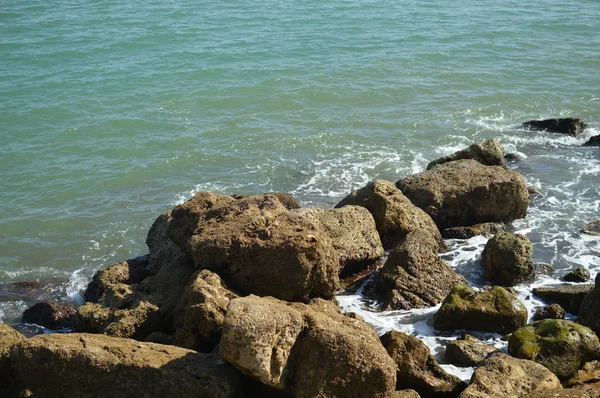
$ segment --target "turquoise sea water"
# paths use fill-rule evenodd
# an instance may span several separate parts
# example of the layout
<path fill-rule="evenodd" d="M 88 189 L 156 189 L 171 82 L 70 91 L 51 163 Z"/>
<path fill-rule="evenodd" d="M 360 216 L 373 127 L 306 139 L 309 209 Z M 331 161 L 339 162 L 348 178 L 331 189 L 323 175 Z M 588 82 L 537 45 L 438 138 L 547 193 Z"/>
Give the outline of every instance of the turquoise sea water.
<path fill-rule="evenodd" d="M 562 272 L 582 264 L 597 273 L 599 241 L 577 234 L 582 225 L 600 215 L 600 150 L 579 147 L 589 136 L 600 133 L 600 4 L 597 0 L 489 1 L 382 1 L 352 0 L 341 2 L 266 0 L 203 1 L 24 1 L 3 0 L 0 13 L 0 284 L 20 280 L 54 281 L 53 293 L 75 299 L 97 267 L 145 253 L 145 235 L 154 218 L 199 190 L 244 194 L 277 191 L 290 191 L 307 205 L 331 206 L 351 190 L 374 178 L 393 180 L 423 170 L 428 161 L 478 141 L 496 136 L 508 152 L 517 152 L 525 159 L 514 166 L 542 193 L 532 204 L 529 218 L 511 226 L 534 241 L 537 261 L 551 262 Z M 579 138 L 523 131 L 519 123 L 531 118 L 581 116 L 592 128 Z M 5 298 L 0 307 L 0 320 L 16 320 L 26 302 Z M 474 249 L 478 254 L 484 242 L 470 242 Z M 458 255 L 447 260 L 462 268 Z"/>

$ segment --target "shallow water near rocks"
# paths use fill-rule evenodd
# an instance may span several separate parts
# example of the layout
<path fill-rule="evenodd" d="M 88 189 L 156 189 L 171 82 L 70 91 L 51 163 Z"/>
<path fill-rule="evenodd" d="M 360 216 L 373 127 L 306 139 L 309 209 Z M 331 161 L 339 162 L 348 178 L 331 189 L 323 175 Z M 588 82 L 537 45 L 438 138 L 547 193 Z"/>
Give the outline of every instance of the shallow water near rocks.
<path fill-rule="evenodd" d="M 20 1 L 6 0 L 0 12 L 0 252 L 0 321 L 16 323 L 25 307 L 40 298 L 60 298 L 80 303 L 82 291 L 98 267 L 146 253 L 145 236 L 155 218 L 201 189 L 226 194 L 248 194 L 275 191 L 291 192 L 307 206 L 331 207 L 352 190 L 376 178 L 392 181 L 423 170 L 429 161 L 487 138 L 498 138 L 508 153 L 518 153 L 523 160 L 510 164 L 540 193 L 532 200 L 527 218 L 513 222 L 508 229 L 525 234 L 534 244 L 534 261 L 554 264 L 557 272 L 517 287 L 529 310 L 540 303 L 530 294 L 532 286 L 556 284 L 569 270 L 583 265 L 595 277 L 600 266 L 600 238 L 579 233 L 584 224 L 600 217 L 600 149 L 580 145 L 600 131 L 600 64 L 599 1 L 548 0 L 535 5 L 511 0 L 501 2 L 460 0 L 453 3 L 407 1 L 388 3 L 359 0 L 331 4 L 315 1 L 162 2 Z M 393 328 L 423 337 L 440 359 L 444 341 L 455 336 L 435 333 L 430 327 L 433 309 L 377 314 L 361 295 L 338 297 L 344 309 L 358 312 L 381 332 Z M 442 257 L 477 288 L 487 284 L 478 265 L 485 238 L 450 242 L 452 251 Z M 579 116 L 591 126 L 579 137 L 523 130 L 520 123 L 531 118 Z M 9 292 L 9 283 L 33 279 L 53 288 L 25 294 Z M 501 346 L 498 336 L 479 336 Z M 466 378 L 469 370 L 448 368 Z"/>

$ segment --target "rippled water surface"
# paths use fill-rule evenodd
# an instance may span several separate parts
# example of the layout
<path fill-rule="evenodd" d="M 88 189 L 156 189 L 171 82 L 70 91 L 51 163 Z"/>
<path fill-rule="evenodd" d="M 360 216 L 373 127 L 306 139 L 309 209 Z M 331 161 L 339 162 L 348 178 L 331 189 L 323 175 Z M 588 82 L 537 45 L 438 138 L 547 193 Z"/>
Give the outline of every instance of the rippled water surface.
<path fill-rule="evenodd" d="M 597 274 L 600 242 L 578 232 L 584 224 L 599 216 L 600 150 L 579 146 L 600 130 L 600 4 L 597 0 L 493 1 L 381 1 L 351 0 L 334 4 L 312 0 L 167 2 L 23 1 L 3 0 L 0 17 L 0 283 L 24 280 L 48 281 L 55 295 L 76 298 L 97 267 L 145 253 L 145 234 L 155 217 L 199 190 L 241 194 L 288 190 L 308 205 L 329 206 L 372 178 L 395 179 L 423 170 L 428 161 L 481 140 L 497 137 L 508 152 L 516 152 L 525 159 L 513 166 L 541 193 L 531 204 L 528 218 L 510 226 L 533 240 L 536 260 L 555 264 L 558 276 L 581 264 Z M 526 119 L 574 115 L 587 121 L 592 128 L 579 138 L 524 131 L 518 126 Z M 485 283 L 477 273 L 477 259 L 486 240 L 455 242 L 455 252 L 446 259 L 476 285 Z M 429 315 L 366 314 L 383 330 L 402 323 L 415 325 L 411 317 L 421 316 L 425 326 Z M 0 297 L 0 320 L 14 321 L 26 303 L 22 298 Z M 364 305 L 358 297 L 346 305 L 355 309 Z M 413 333 L 433 333 L 425 327 Z"/>

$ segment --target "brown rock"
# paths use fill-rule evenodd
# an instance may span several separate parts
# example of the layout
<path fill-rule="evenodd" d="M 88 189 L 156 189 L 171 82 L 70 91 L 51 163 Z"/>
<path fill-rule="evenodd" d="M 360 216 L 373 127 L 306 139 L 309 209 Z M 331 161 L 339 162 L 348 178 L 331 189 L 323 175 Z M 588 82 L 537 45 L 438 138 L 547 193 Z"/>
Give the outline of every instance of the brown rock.
<path fill-rule="evenodd" d="M 486 141 L 472 144 L 471 146 L 462 150 L 430 162 L 427 167 L 427 171 L 437 164 L 441 164 L 456 160 L 469 159 L 475 160 L 483 165 L 490 166 L 500 166 L 506 168 L 506 161 L 504 157 L 504 150 L 497 139 L 491 139 Z"/>
<path fill-rule="evenodd" d="M 422 210 L 417 207 L 395 187 L 393 183 L 382 180 L 374 180 L 361 189 L 353 192 L 337 204 L 336 209 L 348 205 L 355 205 L 365 207 L 373 216 L 385 250 L 391 249 L 405 236 L 416 229 L 424 229 L 430 232 L 438 244 L 440 252 L 446 250 L 445 244 L 437 227 L 431 218 Z"/>
<path fill-rule="evenodd" d="M 533 294 L 550 303 L 556 303 L 560 305 L 568 312 L 574 314 L 578 313 L 582 302 L 587 294 L 591 292 L 594 287 L 593 283 L 583 285 L 563 285 L 535 288 L 533 290 Z"/>
<path fill-rule="evenodd" d="M 498 233 L 505 231 L 505 224 L 501 223 L 482 223 L 464 227 L 457 227 L 447 228 L 442 231 L 442 236 L 446 239 L 467 239 L 471 238 L 475 236 L 482 235 L 486 237 L 490 237 Z"/>
<path fill-rule="evenodd" d="M 546 319 L 564 319 L 565 315 L 565 310 L 558 304 L 553 304 L 551 305 L 537 308 L 533 316 L 533 320 L 536 321 Z"/>
<path fill-rule="evenodd" d="M 592 287 L 591 291 L 585 295 L 581 302 L 581 305 L 579 309 L 579 315 L 578 322 L 594 330 L 596 333 L 600 333 L 600 274 L 597 274 L 595 281 L 595 285 L 591 285 Z M 588 286 L 587 284 L 582 286 Z"/>
<path fill-rule="evenodd" d="M 576 118 L 551 118 L 553 119 L 535 120 L 527 121 L 523 123 L 524 127 L 534 130 L 540 130 L 571 135 L 577 135 L 584 131 L 588 126 L 583 120 Z"/>
<path fill-rule="evenodd" d="M 578 385 L 600 383 L 600 361 L 594 360 L 584 364 L 582 368 L 577 371 L 574 376 L 569 379 L 564 383 L 566 387 L 572 387 Z"/>
<path fill-rule="evenodd" d="M 526 183 L 522 176 L 517 172 L 497 166 L 484 166 L 474 160 L 459 160 L 437 165 L 430 170 L 400 180 L 395 184 L 414 204 L 424 210 L 435 222 L 440 229 L 490 222 L 508 222 L 526 216 L 529 199 Z"/>
<path fill-rule="evenodd" d="M 16 379 L 13 372 L 12 361 L 10 354 L 11 347 L 27 339 L 23 335 L 11 327 L 5 324 L 0 322 L 0 396 L 5 397 L 19 396 L 19 392 L 24 388 Z"/>
<path fill-rule="evenodd" d="M 434 306 L 444 299 L 454 284 L 467 282 L 462 277 L 458 275 L 442 260 L 437 255 L 437 242 L 426 230 L 418 229 L 407 234 L 390 253 L 388 259 L 376 278 L 376 288 L 384 297 L 384 309 L 400 309 L 423 308 Z"/>
<path fill-rule="evenodd" d="M 600 398 L 600 387 L 597 386 L 595 387 L 588 385 L 583 385 L 572 388 L 568 388 L 562 389 L 541 391 L 527 395 L 527 398 Z"/>
<path fill-rule="evenodd" d="M 382 336 L 381 340 L 388 353 L 397 365 L 397 388 L 404 389 L 412 389 L 426 397 L 455 397 L 466 387 L 458 377 L 449 374 L 441 368 L 435 358 L 431 355 L 428 347 L 421 341 L 417 338 L 397 331 L 390 331 Z"/>
<path fill-rule="evenodd" d="M 469 340 L 455 340 L 450 342 L 446 345 L 445 356 L 446 360 L 451 364 L 462 367 L 470 367 L 479 365 L 483 360 L 491 354 L 499 351 L 494 347 Z"/>
<path fill-rule="evenodd" d="M 23 322 L 33 323 L 47 328 L 53 330 L 65 328 L 74 329 L 77 324 L 77 308 L 72 304 L 46 300 L 37 303 L 25 310 L 23 314 Z"/>
<path fill-rule="evenodd" d="M 276 197 L 286 209 L 290 210 L 294 209 L 298 209 L 302 207 L 300 201 L 292 195 L 288 193 L 278 192 L 269 192 L 262 195 L 272 195 Z M 243 199 L 252 195 L 239 195 L 235 194 L 230 196 L 235 199 Z"/>
<path fill-rule="evenodd" d="M 507 286 L 513 286 L 526 280 L 532 276 L 534 270 L 533 257 L 533 247 L 531 242 L 523 235 L 506 232 L 501 232 L 496 235 L 487 242 L 482 254 L 482 263 L 486 273 L 487 277 L 492 283 Z"/>
<path fill-rule="evenodd" d="M 573 282 L 580 283 L 589 281 L 590 277 L 590 271 L 583 267 L 579 267 L 574 269 L 568 273 L 563 277 L 563 280 L 569 282 Z"/>
<path fill-rule="evenodd" d="M 600 235 L 600 220 L 595 220 L 583 226 L 582 232 L 583 232 L 590 235 Z"/>
<path fill-rule="evenodd" d="M 529 394 L 562 388 L 560 382 L 557 377 L 544 367 L 532 361 L 513 358 L 502 353 L 498 353 L 483 361 L 480 367 L 476 369 L 467 388 L 460 394 L 459 398 L 482 398 L 492 397 L 515 398 L 530 396 Z"/>
<path fill-rule="evenodd" d="M 404 390 L 401 390 L 392 392 L 389 396 L 389 398 L 420 398 L 420 396 L 416 391 L 408 389 Z"/>

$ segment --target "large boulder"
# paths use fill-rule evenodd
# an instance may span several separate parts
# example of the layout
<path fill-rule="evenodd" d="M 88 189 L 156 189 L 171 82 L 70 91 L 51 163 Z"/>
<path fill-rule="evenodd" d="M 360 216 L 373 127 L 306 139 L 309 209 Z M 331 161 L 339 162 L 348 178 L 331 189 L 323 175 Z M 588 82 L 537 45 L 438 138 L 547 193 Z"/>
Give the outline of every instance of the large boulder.
<path fill-rule="evenodd" d="M 339 254 L 340 274 L 341 278 L 357 273 L 376 261 L 385 253 L 373 218 L 366 208 L 358 206 L 345 206 L 338 209 L 329 210 L 314 208 L 298 209 L 298 213 L 313 220 L 331 239 L 333 246 Z"/>
<path fill-rule="evenodd" d="M 541 287 L 532 289 L 533 294 L 550 303 L 556 303 L 563 307 L 565 311 L 574 314 L 578 314 L 582 303 L 585 297 L 593 290 L 594 286 L 593 284 L 582 284 L 578 285 L 562 285 Z"/>
<path fill-rule="evenodd" d="M 210 269 L 217 273 L 235 290 L 241 294 L 256 294 L 262 296 L 272 296 L 285 300 L 307 300 L 313 297 L 332 298 L 339 285 L 339 256 L 330 238 L 313 219 L 287 209 L 273 195 L 253 196 L 237 200 L 202 192 L 173 210 L 167 233 L 171 239 L 190 254 L 196 267 Z"/>
<path fill-rule="evenodd" d="M 431 218 L 424 211 L 417 207 L 390 182 L 382 180 L 375 180 L 370 182 L 364 187 L 353 192 L 339 202 L 335 208 L 339 208 L 348 205 L 355 205 L 364 207 L 372 214 L 383 245 L 386 250 L 391 249 L 405 236 L 416 229 L 424 229 L 430 232 L 438 244 L 441 251 L 447 249 L 437 227 Z"/>
<path fill-rule="evenodd" d="M 177 315 L 175 340 L 175 344 L 182 347 L 205 352 L 212 350 L 218 343 L 221 337 L 222 326 L 230 300 L 238 296 L 227 287 L 218 275 L 208 270 L 199 270 L 191 279 L 190 283 L 186 286 L 183 298 L 183 302 Z"/>
<path fill-rule="evenodd" d="M 480 223 L 491 222 L 508 222 L 526 216 L 529 199 L 526 182 L 519 173 L 496 166 L 485 166 L 474 160 L 458 160 L 434 166 L 431 170 L 399 180 L 396 185 L 413 203 L 425 211 L 441 229 L 459 226 L 467 226 Z"/>
<path fill-rule="evenodd" d="M 469 367 L 478 365 L 487 357 L 492 353 L 499 352 L 497 348 L 478 342 L 478 340 L 472 336 L 466 335 L 464 339 L 459 339 L 451 341 L 446 345 L 445 354 L 444 354 L 447 361 L 451 364 L 462 367 Z"/>
<path fill-rule="evenodd" d="M 396 366 L 382 345 L 375 331 L 357 316 L 341 314 L 333 303 L 317 299 L 308 304 L 290 303 L 267 297 L 260 298 L 254 295 L 231 300 L 223 325 L 223 332 L 219 347 L 222 356 L 242 372 L 274 388 L 287 391 L 297 397 L 326 397 L 333 396 L 356 397 L 384 397 L 394 391 L 396 383 Z"/>
<path fill-rule="evenodd" d="M 467 388 L 460 394 L 459 398 L 484 398 L 491 397 L 514 398 L 527 397 L 536 392 L 543 392 L 562 388 L 560 382 L 556 376 L 542 365 L 529 360 L 513 358 L 505 354 L 499 353 L 487 359 L 476 369 Z"/>
<path fill-rule="evenodd" d="M 381 337 L 381 341 L 389 354 L 395 362 L 397 367 L 397 389 L 412 389 L 425 397 L 455 397 L 466 387 L 458 377 L 448 374 L 431 354 L 429 348 L 418 338 L 395 331 L 389 331 Z"/>
<path fill-rule="evenodd" d="M 577 135 L 584 131 L 588 126 L 583 120 L 576 118 L 551 118 L 553 119 L 533 120 L 527 121 L 523 123 L 524 127 L 534 130 L 539 130 L 560 133 L 571 135 Z"/>
<path fill-rule="evenodd" d="M 64 303 L 53 301 L 45 300 L 37 303 L 25 310 L 22 318 L 23 322 L 32 323 L 43 326 L 49 329 L 54 330 L 66 328 L 71 329 L 76 328 L 77 322 L 77 309 L 74 304 L 68 303 Z"/>
<path fill-rule="evenodd" d="M 506 161 L 504 157 L 504 150 L 497 139 L 491 139 L 486 141 L 475 143 L 464 149 L 433 161 L 428 164 L 427 170 L 431 169 L 435 165 L 457 160 L 467 159 L 471 159 L 487 166 L 500 166 L 506 168 Z"/>
<path fill-rule="evenodd" d="M 575 375 L 578 369 L 586 362 L 593 360 L 600 359 L 600 343 L 596 334 L 586 327 L 567 320 L 545 319 L 520 328 L 511 335 L 508 346 L 508 353 L 514 357 L 532 360 L 541 364 L 550 370 L 562 380 L 566 379 Z"/>
<path fill-rule="evenodd" d="M 527 309 L 513 294 L 501 287 L 497 286 L 487 291 L 477 292 L 467 286 L 458 284 L 454 286 L 443 302 L 441 307 L 434 316 L 433 327 L 438 330 L 448 330 L 467 329 L 505 334 L 509 333 L 527 324 Z"/>
<path fill-rule="evenodd" d="M 227 364 L 216 354 L 202 354 L 181 348 L 99 335 L 81 334 L 53 334 L 39 336 L 13 344 L 10 350 L 10 357 L 15 377 L 35 396 L 60 397 L 121 397 L 144 396 L 152 397 L 171 396 L 236 397 L 240 392 L 240 381 L 238 372 Z"/>
<path fill-rule="evenodd" d="M 595 279 L 595 284 L 591 290 L 583 298 L 580 305 L 578 322 L 592 329 L 598 334 L 600 331 L 600 272 Z"/>
<path fill-rule="evenodd" d="M 447 228 L 442 231 L 442 236 L 446 239 L 468 239 L 477 236 L 481 235 L 487 237 L 491 237 L 498 233 L 505 231 L 505 224 L 501 223 L 493 222 L 491 223 L 482 223 L 464 227 L 457 227 Z"/>
<path fill-rule="evenodd" d="M 507 286 L 513 286 L 526 280 L 531 277 L 534 270 L 533 255 L 533 247 L 531 242 L 524 235 L 507 232 L 502 232 L 497 234 L 487 242 L 482 254 L 482 263 L 486 273 L 487 277 L 492 283 Z"/>
<path fill-rule="evenodd" d="M 384 298 L 383 303 L 384 308 L 396 310 L 400 309 L 425 308 L 433 306 L 441 302 L 446 296 L 454 285 L 458 283 L 467 283 L 463 278 L 454 272 L 437 254 L 437 244 L 434 238 L 427 230 L 418 229 L 408 233 L 390 253 L 386 262 L 376 278 L 376 288 Z"/>

